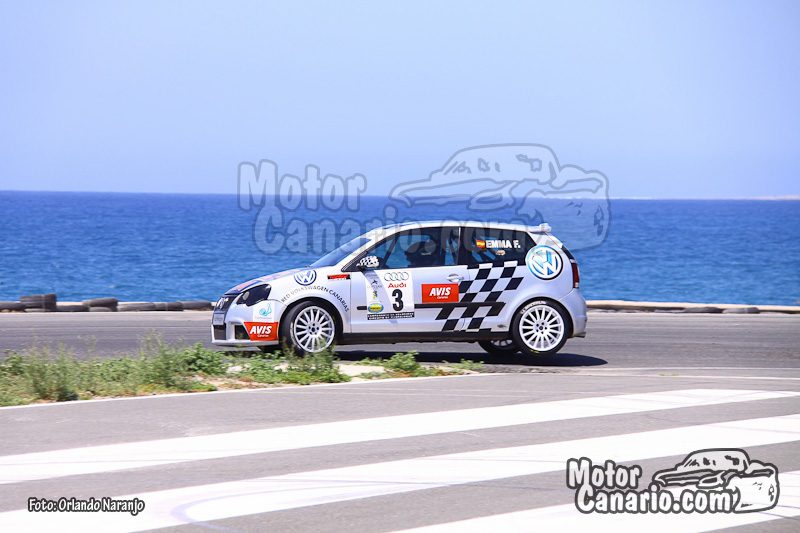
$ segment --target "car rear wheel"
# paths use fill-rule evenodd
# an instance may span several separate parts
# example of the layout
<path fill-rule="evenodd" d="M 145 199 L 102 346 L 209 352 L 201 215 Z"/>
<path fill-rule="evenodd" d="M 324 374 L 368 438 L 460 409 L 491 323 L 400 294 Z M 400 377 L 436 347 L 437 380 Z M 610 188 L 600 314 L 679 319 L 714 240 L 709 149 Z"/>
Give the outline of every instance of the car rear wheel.
<path fill-rule="evenodd" d="M 504 356 L 511 355 L 518 353 L 519 349 L 512 339 L 498 339 L 494 340 L 486 340 L 478 341 L 479 346 L 492 355 Z"/>
<path fill-rule="evenodd" d="M 317 353 L 328 348 L 333 344 L 336 334 L 336 322 L 332 312 L 324 306 L 314 302 L 303 302 L 290 309 L 285 319 L 281 324 L 281 340 L 298 355 L 302 355 L 306 353 Z"/>
<path fill-rule="evenodd" d="M 518 348 L 524 353 L 530 355 L 553 355 L 561 349 L 571 334 L 570 329 L 571 325 L 563 308 L 557 303 L 545 300 L 538 300 L 530 303 L 518 310 L 514 317 L 512 324 L 512 337 Z"/>

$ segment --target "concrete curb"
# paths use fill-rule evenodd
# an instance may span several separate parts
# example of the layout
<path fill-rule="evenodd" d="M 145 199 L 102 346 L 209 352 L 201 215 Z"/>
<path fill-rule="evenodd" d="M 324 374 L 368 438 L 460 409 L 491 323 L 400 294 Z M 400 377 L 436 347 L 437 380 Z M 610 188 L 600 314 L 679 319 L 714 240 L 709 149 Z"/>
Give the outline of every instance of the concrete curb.
<path fill-rule="evenodd" d="M 614 300 L 588 300 L 587 307 L 594 310 L 625 312 L 651 312 L 737 314 L 781 313 L 800 314 L 800 306 L 757 305 L 674 302 L 645 302 Z M 104 312 L 179 311 L 208 311 L 213 309 L 215 303 L 208 301 L 138 302 L 119 302 L 115 305 L 107 298 L 77 302 L 58 302 L 56 309 L 23 309 L 24 305 L 18 302 L 0 302 L 0 313 L 17 312 L 70 312 L 81 311 Z"/>
<path fill-rule="evenodd" d="M 757 306 L 734 304 L 720 304 L 673 302 L 635 302 L 619 300 L 591 300 L 586 302 L 589 309 L 616 311 L 657 312 L 702 313 L 718 313 L 755 314 L 769 312 L 800 314 L 800 306 L 761 305 Z"/>
<path fill-rule="evenodd" d="M 55 294 L 50 295 L 32 295 L 36 297 L 45 296 L 51 297 L 53 305 L 30 307 L 23 302 L 13 301 L 0 301 L 0 313 L 43 312 L 128 312 L 151 311 L 208 311 L 213 310 L 215 303 L 208 301 L 138 302 L 118 302 L 116 298 L 101 298 L 79 302 L 55 301 Z"/>

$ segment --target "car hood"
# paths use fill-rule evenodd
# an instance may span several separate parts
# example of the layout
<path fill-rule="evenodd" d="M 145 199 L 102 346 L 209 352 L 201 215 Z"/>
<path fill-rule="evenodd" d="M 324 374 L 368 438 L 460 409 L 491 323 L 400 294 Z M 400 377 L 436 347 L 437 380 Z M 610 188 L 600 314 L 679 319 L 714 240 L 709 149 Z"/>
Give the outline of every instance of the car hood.
<path fill-rule="evenodd" d="M 239 293 L 244 291 L 254 286 L 267 282 L 273 281 L 279 278 L 290 276 L 297 272 L 304 270 L 303 268 L 295 268 L 259 277 L 240 284 L 230 289 L 226 294 Z"/>

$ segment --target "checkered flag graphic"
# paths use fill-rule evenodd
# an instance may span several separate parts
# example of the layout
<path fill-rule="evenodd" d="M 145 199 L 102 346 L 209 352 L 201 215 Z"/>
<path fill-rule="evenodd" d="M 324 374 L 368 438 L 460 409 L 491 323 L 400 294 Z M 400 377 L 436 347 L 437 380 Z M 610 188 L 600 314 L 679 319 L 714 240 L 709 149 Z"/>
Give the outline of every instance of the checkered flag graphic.
<path fill-rule="evenodd" d="M 463 281 L 459 284 L 459 304 L 443 307 L 435 320 L 445 320 L 442 331 L 454 331 L 460 319 L 469 319 L 465 331 L 490 331 L 491 328 L 481 328 L 483 321 L 486 317 L 497 316 L 505 305 L 502 298 L 504 292 L 516 290 L 524 278 L 525 265 L 523 260 L 518 261 L 507 261 L 501 265 L 486 263 L 468 267 L 471 280 Z"/>

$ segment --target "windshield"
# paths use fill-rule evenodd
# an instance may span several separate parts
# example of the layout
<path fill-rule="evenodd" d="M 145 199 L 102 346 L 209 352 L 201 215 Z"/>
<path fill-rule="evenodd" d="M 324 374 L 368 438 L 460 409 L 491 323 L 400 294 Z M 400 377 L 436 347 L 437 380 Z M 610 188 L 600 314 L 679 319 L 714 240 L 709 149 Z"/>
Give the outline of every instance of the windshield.
<path fill-rule="evenodd" d="M 351 240 L 325 255 L 309 266 L 312 268 L 321 268 L 335 265 L 342 261 L 346 257 L 364 245 L 370 242 L 371 239 L 363 237 L 358 237 Z"/>

